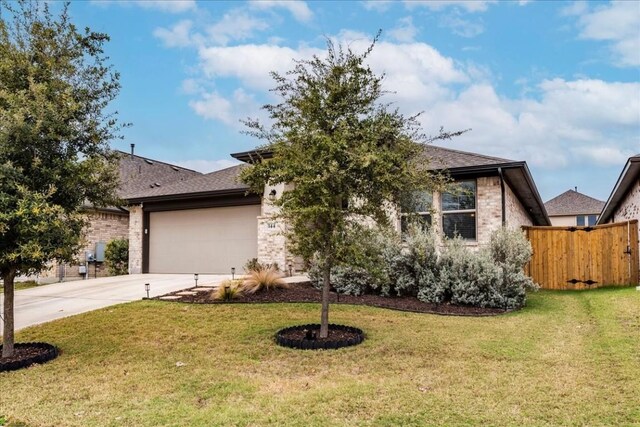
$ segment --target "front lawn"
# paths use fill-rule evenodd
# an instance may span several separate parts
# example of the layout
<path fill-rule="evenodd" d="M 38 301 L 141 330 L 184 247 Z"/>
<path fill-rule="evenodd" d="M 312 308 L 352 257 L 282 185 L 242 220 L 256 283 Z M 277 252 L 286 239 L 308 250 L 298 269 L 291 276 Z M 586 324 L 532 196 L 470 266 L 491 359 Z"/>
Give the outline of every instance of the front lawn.
<path fill-rule="evenodd" d="M 361 327 L 367 334 L 367 340 L 359 346 L 333 351 L 309 352 L 276 347 L 272 337 L 280 327 L 319 320 L 319 304 L 192 305 L 151 301 L 125 304 L 31 328 L 18 333 L 18 341 L 44 340 L 60 346 L 63 354 L 53 362 L 25 370 L 0 374 L 0 415 L 17 425 L 42 426 L 266 426 L 372 425 L 377 426 L 486 425 L 640 425 L 640 292 L 630 288 L 572 292 L 541 292 L 530 295 L 528 306 L 522 311 L 496 317 L 468 318 L 409 313 L 361 306 L 331 306 L 331 321 Z"/>

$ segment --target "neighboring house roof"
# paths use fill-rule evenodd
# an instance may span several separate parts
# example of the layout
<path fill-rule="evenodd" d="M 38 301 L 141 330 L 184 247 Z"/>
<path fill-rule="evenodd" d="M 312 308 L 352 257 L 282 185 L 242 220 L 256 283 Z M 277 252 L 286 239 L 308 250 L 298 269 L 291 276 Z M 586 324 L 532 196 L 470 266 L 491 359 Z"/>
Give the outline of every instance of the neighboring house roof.
<path fill-rule="evenodd" d="M 182 199 L 191 197 L 195 195 L 201 196 L 245 193 L 249 187 L 239 181 L 239 177 L 240 171 L 248 165 L 237 165 L 225 169 L 179 181 L 168 184 L 145 189 L 128 197 L 129 202 L 135 202 L 147 200 L 175 199 Z"/>
<path fill-rule="evenodd" d="M 638 154 L 629 158 L 618 179 L 607 201 L 597 222 L 597 225 L 607 223 L 611 219 L 619 205 L 624 201 L 628 193 L 638 181 L 640 178 L 640 154 Z"/>
<path fill-rule="evenodd" d="M 569 190 L 544 203 L 549 216 L 568 216 L 575 215 L 600 214 L 606 202 L 604 202 L 581 193 L 574 190 Z"/>
<path fill-rule="evenodd" d="M 532 218 L 535 225 L 551 225 L 544 206 L 527 165 L 525 161 L 517 161 L 446 148 L 430 145 L 424 145 L 425 155 L 430 160 L 429 169 L 434 170 L 445 170 L 455 179 L 471 178 L 475 176 L 490 175 L 502 175 Z M 265 148 L 254 150 L 230 154 L 231 156 L 241 161 L 249 163 L 272 157 L 272 153 Z"/>
<path fill-rule="evenodd" d="M 119 166 L 120 185 L 118 193 L 119 197 L 124 199 L 128 199 L 132 196 L 156 188 L 161 188 L 169 184 L 186 180 L 203 174 L 196 171 L 159 161 L 146 158 L 136 155 L 119 151 L 121 155 Z"/>

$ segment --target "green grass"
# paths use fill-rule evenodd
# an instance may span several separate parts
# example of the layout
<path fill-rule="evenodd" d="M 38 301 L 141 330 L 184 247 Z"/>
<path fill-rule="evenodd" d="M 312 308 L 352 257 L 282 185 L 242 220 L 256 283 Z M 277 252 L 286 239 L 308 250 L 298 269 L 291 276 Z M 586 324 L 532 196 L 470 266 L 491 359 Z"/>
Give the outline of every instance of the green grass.
<path fill-rule="evenodd" d="M 368 339 L 359 346 L 333 351 L 298 351 L 275 346 L 272 335 L 281 327 L 318 320 L 318 304 L 189 305 L 148 301 L 125 304 L 31 328 L 18 333 L 19 341 L 44 340 L 58 345 L 64 353 L 55 361 L 25 370 L 0 374 L 0 416 L 6 417 L 9 425 L 48 426 L 344 426 L 511 425 L 515 426 L 574 425 L 640 425 L 640 293 L 631 288 L 572 292 L 541 292 L 531 295 L 527 308 L 519 312 L 491 318 L 444 317 L 357 306 L 331 306 L 331 321 L 364 328 Z"/>

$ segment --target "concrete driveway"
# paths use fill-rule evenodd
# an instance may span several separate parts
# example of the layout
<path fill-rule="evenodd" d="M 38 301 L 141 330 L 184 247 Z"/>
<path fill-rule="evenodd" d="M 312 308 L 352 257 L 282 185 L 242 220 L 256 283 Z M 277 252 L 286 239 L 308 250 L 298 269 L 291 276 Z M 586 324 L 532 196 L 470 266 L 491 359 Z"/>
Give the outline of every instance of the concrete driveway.
<path fill-rule="evenodd" d="M 15 295 L 15 330 L 65 317 L 121 303 L 139 300 L 146 296 L 145 283 L 150 283 L 150 297 L 156 296 L 194 286 L 194 278 L 192 274 L 137 274 L 58 283 L 17 291 Z M 215 285 L 226 279 L 231 278 L 231 275 L 211 275 L 199 274 L 198 285 Z M 0 308 L 4 298 L 0 295 Z"/>

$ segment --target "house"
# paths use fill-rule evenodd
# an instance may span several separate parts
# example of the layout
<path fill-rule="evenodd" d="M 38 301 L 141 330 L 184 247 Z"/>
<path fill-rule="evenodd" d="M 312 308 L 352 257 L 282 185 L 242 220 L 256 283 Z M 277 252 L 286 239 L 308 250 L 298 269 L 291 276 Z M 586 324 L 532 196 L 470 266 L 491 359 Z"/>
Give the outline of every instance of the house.
<path fill-rule="evenodd" d="M 261 194 L 249 194 L 247 186 L 239 182 L 239 174 L 246 165 L 240 165 L 152 188 L 143 188 L 128 195 L 129 213 L 130 273 L 230 273 L 232 268 L 240 271 L 248 259 L 257 258 L 260 262 L 277 263 L 281 268 L 298 270 L 302 268 L 291 255 L 282 232 L 286 225 L 273 217 L 275 210 L 272 200 L 280 196 L 287 189 L 285 185 L 267 186 Z M 446 169 L 452 178 L 465 188 L 464 194 L 457 193 L 431 194 L 426 197 L 433 209 L 426 209 L 423 213 L 439 218 L 435 222 L 445 235 L 461 234 L 471 247 L 488 243 L 491 233 L 502 225 L 517 227 L 524 225 L 550 225 L 545 208 L 526 163 L 432 146 L 427 146 L 424 154 L 431 159 L 430 167 L 434 170 Z M 254 150 L 232 154 L 233 158 L 249 164 L 256 158 Z M 261 152 L 264 159 L 269 157 L 269 152 Z M 398 229 L 403 220 L 398 216 Z"/>
<path fill-rule="evenodd" d="M 552 226 L 594 226 L 606 202 L 604 202 L 586 195 L 577 191 L 577 187 L 573 190 L 569 190 L 544 203 Z"/>
<path fill-rule="evenodd" d="M 117 207 L 95 208 L 87 205 L 86 212 L 88 224 L 85 233 L 83 247 L 72 264 L 54 264 L 50 270 L 40 275 L 40 280 L 71 280 L 88 277 L 100 277 L 108 275 L 108 271 L 104 263 L 103 253 L 107 243 L 114 239 L 129 237 L 129 210 L 124 207 Z M 171 183 L 183 181 L 189 178 L 201 175 L 201 173 L 174 165 L 142 157 L 134 154 L 134 143 L 129 154 L 119 150 L 119 175 L 121 183 L 118 192 L 118 196 L 125 201 L 132 195 L 147 189 L 160 188 Z"/>
<path fill-rule="evenodd" d="M 616 222 L 622 222 L 635 219 L 638 220 L 640 234 L 640 155 L 635 155 L 628 159 L 608 199 L 605 204 L 597 223 L 599 225 Z"/>

